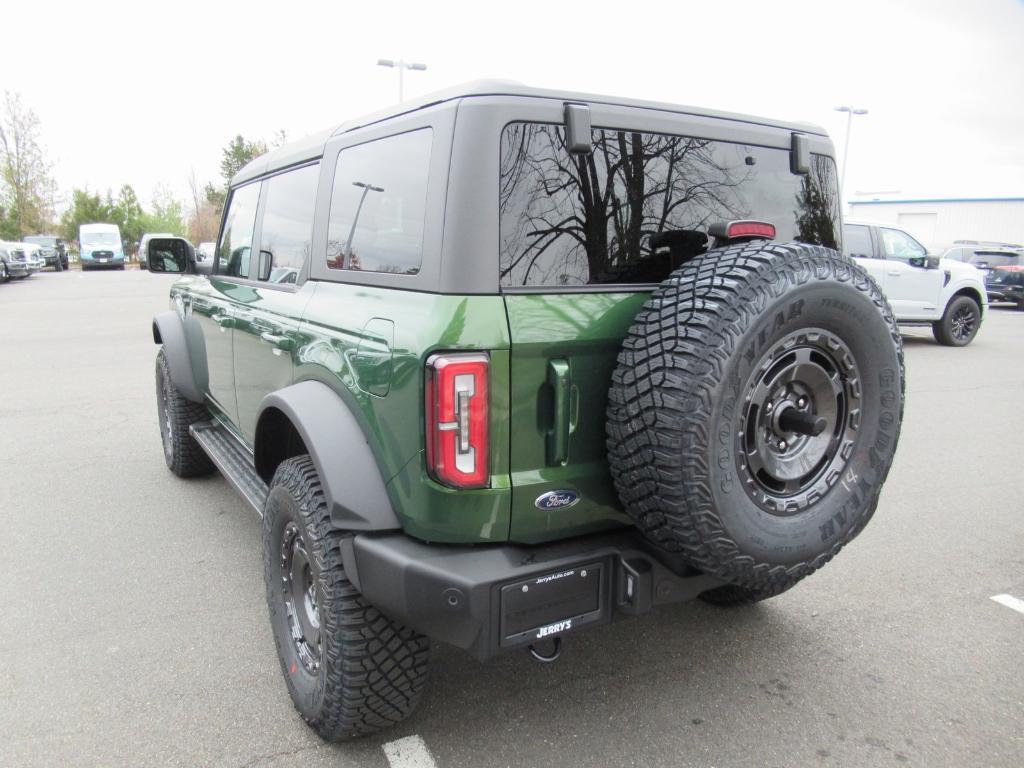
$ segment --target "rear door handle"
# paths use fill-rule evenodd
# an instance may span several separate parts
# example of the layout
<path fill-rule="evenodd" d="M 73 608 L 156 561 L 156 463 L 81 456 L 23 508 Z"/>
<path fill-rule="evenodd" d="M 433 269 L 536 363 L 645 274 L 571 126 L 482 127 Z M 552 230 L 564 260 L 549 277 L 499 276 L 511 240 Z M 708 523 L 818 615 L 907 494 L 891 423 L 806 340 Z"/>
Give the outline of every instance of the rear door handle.
<path fill-rule="evenodd" d="M 897 277 L 901 276 L 901 272 L 899 271 L 888 271 L 887 274 L 889 276 Z"/>
<path fill-rule="evenodd" d="M 232 319 L 230 315 L 226 314 L 215 314 L 211 317 L 217 325 L 224 329 L 232 327 Z"/>
<path fill-rule="evenodd" d="M 553 421 L 546 437 L 546 447 L 547 461 L 548 465 L 563 464 L 568 458 L 569 442 L 571 430 L 571 402 L 572 384 L 568 360 L 557 359 L 548 361 L 547 381 L 553 390 Z"/>

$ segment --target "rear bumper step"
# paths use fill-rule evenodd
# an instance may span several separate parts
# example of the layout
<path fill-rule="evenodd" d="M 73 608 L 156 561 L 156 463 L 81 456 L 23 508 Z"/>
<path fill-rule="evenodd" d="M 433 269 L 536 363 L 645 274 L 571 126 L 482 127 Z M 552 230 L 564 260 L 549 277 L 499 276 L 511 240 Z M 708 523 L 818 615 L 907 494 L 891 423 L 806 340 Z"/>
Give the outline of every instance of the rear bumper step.
<path fill-rule="evenodd" d="M 664 553 L 655 553 L 636 531 L 626 530 L 540 545 L 460 546 L 426 544 L 402 534 L 358 534 L 342 549 L 347 573 L 369 602 L 388 616 L 433 638 L 470 651 L 483 660 L 504 649 L 523 646 L 551 637 L 559 637 L 583 627 L 604 624 L 621 617 L 645 613 L 654 606 L 692 599 L 724 582 L 673 563 L 670 569 Z"/>
<path fill-rule="evenodd" d="M 190 433 L 228 481 L 261 517 L 269 487 L 258 474 L 253 465 L 252 456 L 226 428 L 216 421 L 212 421 L 190 426 Z"/>

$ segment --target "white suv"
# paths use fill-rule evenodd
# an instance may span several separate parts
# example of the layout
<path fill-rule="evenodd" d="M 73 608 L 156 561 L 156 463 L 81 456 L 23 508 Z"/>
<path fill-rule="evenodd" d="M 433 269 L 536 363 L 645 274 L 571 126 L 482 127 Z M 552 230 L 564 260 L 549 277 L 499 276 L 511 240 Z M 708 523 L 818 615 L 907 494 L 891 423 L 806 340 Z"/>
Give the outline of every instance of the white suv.
<path fill-rule="evenodd" d="M 886 294 L 900 324 L 931 325 L 936 339 L 939 343 L 952 346 L 964 346 L 970 343 L 977 333 L 988 306 L 983 272 L 970 264 L 928 255 L 927 250 L 907 232 L 889 225 L 846 220 L 843 229 L 844 251 L 868 271 Z"/>

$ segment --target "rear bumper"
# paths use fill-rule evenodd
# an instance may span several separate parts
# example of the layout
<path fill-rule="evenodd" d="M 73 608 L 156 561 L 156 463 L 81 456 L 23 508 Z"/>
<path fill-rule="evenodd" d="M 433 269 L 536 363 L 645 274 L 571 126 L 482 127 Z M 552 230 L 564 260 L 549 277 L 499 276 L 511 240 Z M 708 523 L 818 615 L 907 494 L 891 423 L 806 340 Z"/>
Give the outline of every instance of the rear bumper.
<path fill-rule="evenodd" d="M 347 541 L 343 551 L 346 571 L 369 602 L 393 619 L 435 639 L 470 651 L 483 660 L 505 649 L 526 645 L 548 637 L 561 636 L 583 627 L 606 624 L 617 618 L 644 613 L 656 605 L 690 600 L 724 582 L 669 561 L 669 554 L 654 551 L 635 530 L 627 530 L 541 545 L 458 546 L 425 544 L 404 534 L 360 534 Z"/>

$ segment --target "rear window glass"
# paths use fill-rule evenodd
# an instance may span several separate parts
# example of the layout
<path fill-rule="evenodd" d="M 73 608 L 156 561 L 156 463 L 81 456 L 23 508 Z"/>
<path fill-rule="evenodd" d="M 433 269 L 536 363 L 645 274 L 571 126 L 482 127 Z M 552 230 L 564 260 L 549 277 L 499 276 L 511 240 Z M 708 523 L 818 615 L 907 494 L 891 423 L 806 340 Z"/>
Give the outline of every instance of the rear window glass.
<path fill-rule="evenodd" d="M 422 248 L 432 135 L 432 129 L 422 129 L 344 149 L 339 155 L 333 185 L 328 235 L 327 266 L 332 269 L 411 274 L 418 273 L 422 258 Z"/>
<path fill-rule="evenodd" d="M 794 240 L 839 248 L 840 209 L 835 167 L 831 158 L 812 154 L 812 173 L 804 175 L 791 174 L 789 151 L 672 135 L 601 129 L 593 130 L 593 154 L 573 155 L 567 151 L 563 126 L 533 123 L 511 123 L 502 130 L 499 210 L 500 220 L 500 275 L 502 287 L 565 286 L 650 283 L 662 281 L 684 259 L 703 251 L 708 228 L 714 222 L 750 218 L 775 224 L 778 242 Z M 673 252 L 651 249 L 650 235 L 666 231 L 685 231 Z"/>
<path fill-rule="evenodd" d="M 971 264 L 991 267 L 1004 266 L 1014 266 L 1020 263 L 1019 257 L 1017 255 L 1004 252 L 986 252 L 980 251 L 974 253 L 969 260 Z"/>
<path fill-rule="evenodd" d="M 845 251 L 848 255 L 870 258 L 873 258 L 873 248 L 869 228 L 862 225 L 845 225 L 843 228 L 843 243 Z"/>

